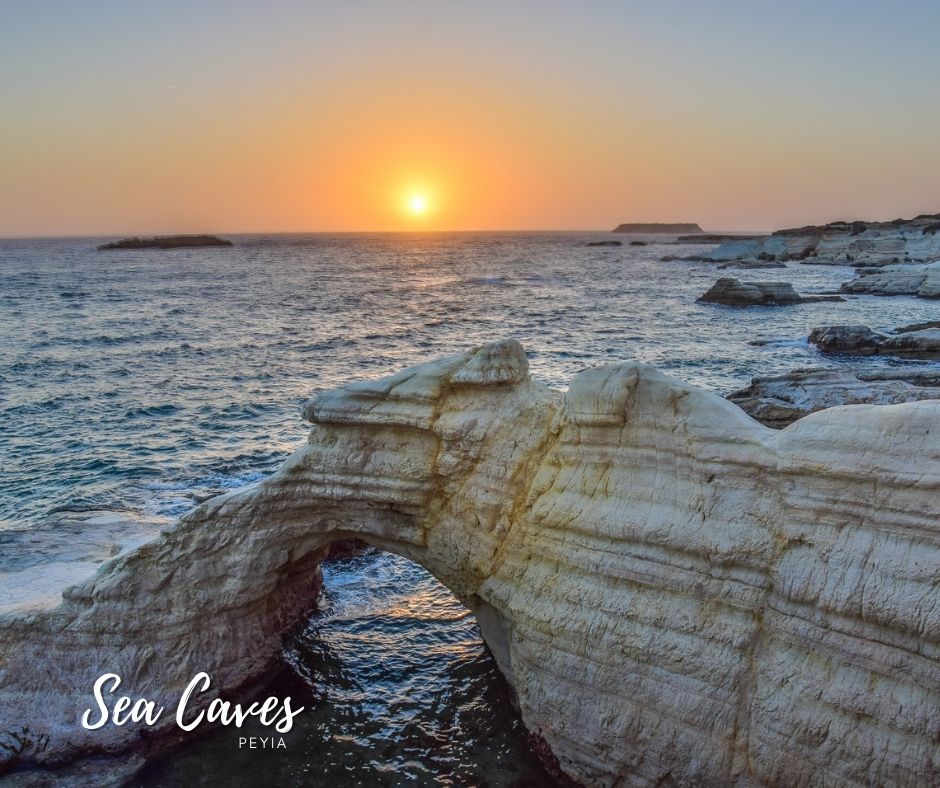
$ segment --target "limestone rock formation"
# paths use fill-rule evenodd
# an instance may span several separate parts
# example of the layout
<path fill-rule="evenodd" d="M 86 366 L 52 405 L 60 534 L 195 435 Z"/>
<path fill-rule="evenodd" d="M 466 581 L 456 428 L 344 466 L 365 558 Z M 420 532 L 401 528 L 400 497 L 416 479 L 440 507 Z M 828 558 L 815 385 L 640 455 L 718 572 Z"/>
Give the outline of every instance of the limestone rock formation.
<path fill-rule="evenodd" d="M 707 292 L 700 297 L 697 301 L 732 306 L 753 306 L 758 305 L 775 306 L 822 301 L 842 301 L 840 296 L 800 296 L 793 288 L 792 283 L 777 281 L 743 282 L 733 278 L 724 277 L 717 280 Z"/>
<path fill-rule="evenodd" d="M 862 271 L 857 278 L 841 285 L 840 290 L 846 293 L 881 295 L 881 296 L 910 295 L 926 298 L 940 298 L 940 261 L 925 265 L 894 265 L 872 270 Z"/>
<path fill-rule="evenodd" d="M 905 331 L 900 330 L 890 335 L 872 331 L 869 327 L 861 325 L 841 325 L 814 328 L 809 336 L 809 342 L 817 347 L 821 352 L 866 355 L 878 354 L 922 358 L 928 359 L 940 357 L 940 328 L 916 328 Z"/>
<path fill-rule="evenodd" d="M 0 617 L 0 736 L 9 743 L 28 726 L 30 745 L 0 756 L 23 767 L 48 766 L 97 753 L 133 750 L 142 744 L 140 725 L 84 731 L 78 715 L 92 704 L 91 683 L 107 669 L 122 673 L 128 692 L 171 705 L 196 671 L 208 671 L 217 692 L 228 693 L 263 673 L 282 636 L 307 610 L 328 543 L 356 537 L 424 564 L 473 611 L 500 668 L 512 685 L 524 724 L 549 747 L 565 774 L 586 785 L 910 785 L 929 782 L 940 769 L 940 550 L 937 509 L 940 483 L 940 402 L 831 409 L 777 432 L 760 425 L 731 403 L 633 362 L 578 374 L 564 395 L 531 381 L 521 345 L 507 340 L 382 379 L 355 383 L 316 396 L 304 409 L 313 426 L 308 441 L 268 480 L 206 502 L 147 544 L 105 562 L 92 577 L 65 589 L 60 603 L 22 599 Z M 170 721 L 148 737 L 169 734 Z"/>
<path fill-rule="evenodd" d="M 882 405 L 933 400 L 940 400 L 940 371 L 903 369 L 857 371 L 827 368 L 823 369 L 795 369 L 786 374 L 754 378 L 748 387 L 729 394 L 727 398 L 763 424 L 778 429 L 785 427 L 802 418 L 818 411 L 839 406 L 865 404 Z"/>
<path fill-rule="evenodd" d="M 750 239 L 732 239 L 701 256 L 703 260 L 724 261 L 736 259 L 763 258 L 781 261 L 796 260 L 809 264 L 850 265 L 866 267 L 908 263 L 925 263 L 940 260 L 940 235 L 936 230 L 940 215 L 922 215 L 910 220 L 901 219 L 888 222 L 834 222 L 826 225 L 795 228 L 778 231 L 769 236 Z"/>

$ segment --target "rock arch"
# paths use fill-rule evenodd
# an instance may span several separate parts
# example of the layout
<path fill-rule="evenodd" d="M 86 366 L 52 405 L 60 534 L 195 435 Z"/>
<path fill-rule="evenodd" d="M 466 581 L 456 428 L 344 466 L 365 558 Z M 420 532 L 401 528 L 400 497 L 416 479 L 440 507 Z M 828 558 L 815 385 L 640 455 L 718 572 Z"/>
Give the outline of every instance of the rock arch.
<path fill-rule="evenodd" d="M 130 726 L 86 732 L 77 725 L 95 678 L 108 669 L 123 675 L 135 692 L 171 706 L 193 674 L 206 670 L 223 693 L 263 673 L 286 631 L 308 607 L 326 544 L 352 535 L 421 563 L 476 613 L 485 639 L 516 693 L 524 723 L 547 742 L 566 774 L 585 784 L 654 784 L 664 780 L 710 784 L 912 784 L 940 770 L 940 452 L 940 402 L 838 408 L 811 416 L 779 432 L 766 429 L 720 398 L 633 363 L 582 372 L 564 396 L 530 380 L 522 346 L 505 340 L 380 380 L 355 383 L 313 398 L 303 412 L 314 425 L 308 441 L 270 479 L 202 504 L 155 540 L 107 563 L 89 580 L 66 590 L 58 608 L 0 617 L 0 717 L 9 734 L 21 720 L 44 742 L 21 753 L 23 762 L 50 765 L 89 753 L 132 749 L 141 735 Z"/>

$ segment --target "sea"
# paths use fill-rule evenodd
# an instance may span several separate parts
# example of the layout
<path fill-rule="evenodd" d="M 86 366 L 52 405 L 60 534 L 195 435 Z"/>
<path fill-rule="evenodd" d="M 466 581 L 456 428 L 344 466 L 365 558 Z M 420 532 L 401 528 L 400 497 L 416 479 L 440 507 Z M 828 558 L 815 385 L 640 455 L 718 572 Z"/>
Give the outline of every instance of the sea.
<path fill-rule="evenodd" d="M 90 526 L 138 523 L 143 532 L 165 526 L 203 500 L 268 476 L 306 437 L 300 407 L 313 393 L 359 379 L 373 378 L 507 336 L 525 344 L 533 377 L 562 391 L 578 371 L 634 359 L 720 395 L 762 376 L 813 366 L 923 365 L 928 362 L 821 357 L 805 339 L 814 326 L 858 323 L 882 330 L 938 318 L 938 303 L 905 297 L 850 296 L 847 301 L 739 309 L 695 302 L 719 276 L 790 282 L 804 294 L 832 292 L 855 273 L 849 267 L 788 264 L 787 270 L 719 271 L 715 265 L 680 259 L 704 248 L 655 237 L 644 245 L 588 246 L 615 237 L 603 232 L 320 234 L 230 236 L 233 247 L 163 250 L 97 251 L 106 238 L 0 239 L 0 571 L 15 571 L 88 544 Z M 262 752 L 233 749 L 231 729 L 218 730 L 152 763 L 136 776 L 136 785 L 548 785 L 472 616 L 426 571 L 402 558 L 372 549 L 326 563 L 320 609 L 289 640 L 268 685 L 308 707 L 283 749 Z"/>

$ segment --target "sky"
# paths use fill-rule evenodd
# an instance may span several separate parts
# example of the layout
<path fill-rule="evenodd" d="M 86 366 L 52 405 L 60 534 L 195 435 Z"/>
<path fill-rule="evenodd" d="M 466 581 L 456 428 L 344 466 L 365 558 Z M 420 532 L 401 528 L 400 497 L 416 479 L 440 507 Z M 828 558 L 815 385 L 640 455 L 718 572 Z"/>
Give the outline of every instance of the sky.
<path fill-rule="evenodd" d="M 841 219 L 888 219 L 940 211 L 940 2 L 846 0 L 593 2 L 386 1 L 255 2 L 192 0 L 151 3 L 0 0 L 0 236 L 414 230 L 607 229 L 626 221 L 694 221 L 711 230 L 761 230 Z"/>

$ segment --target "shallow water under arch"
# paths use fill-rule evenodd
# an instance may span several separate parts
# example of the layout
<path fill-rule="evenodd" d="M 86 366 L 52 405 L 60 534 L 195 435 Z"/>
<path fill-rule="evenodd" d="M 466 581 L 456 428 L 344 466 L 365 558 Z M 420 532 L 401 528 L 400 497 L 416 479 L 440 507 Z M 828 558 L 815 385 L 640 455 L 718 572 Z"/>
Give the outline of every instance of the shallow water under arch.
<path fill-rule="evenodd" d="M 318 611 L 289 638 L 268 683 L 256 695 L 288 696 L 307 708 L 283 741 L 291 757 L 284 758 L 284 749 L 261 749 L 260 737 L 272 736 L 255 721 L 240 731 L 232 727 L 216 730 L 144 769 L 132 783 L 137 786 L 251 786 L 282 781 L 331 786 L 438 785 L 532 786 L 550 784 L 550 779 L 526 744 L 526 732 L 510 703 L 510 692 L 481 638 L 474 616 L 424 568 L 403 557 L 369 548 L 361 554 L 328 560 L 323 565 L 324 584 Z M 259 737 L 255 749 L 239 745 L 239 737 Z"/>

